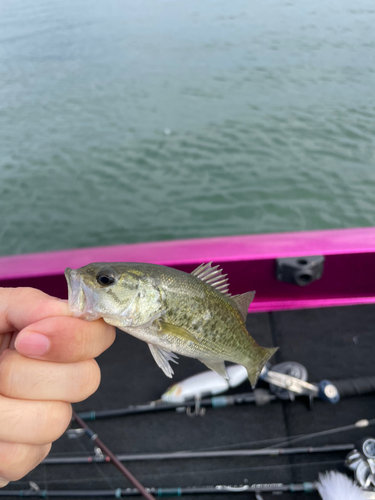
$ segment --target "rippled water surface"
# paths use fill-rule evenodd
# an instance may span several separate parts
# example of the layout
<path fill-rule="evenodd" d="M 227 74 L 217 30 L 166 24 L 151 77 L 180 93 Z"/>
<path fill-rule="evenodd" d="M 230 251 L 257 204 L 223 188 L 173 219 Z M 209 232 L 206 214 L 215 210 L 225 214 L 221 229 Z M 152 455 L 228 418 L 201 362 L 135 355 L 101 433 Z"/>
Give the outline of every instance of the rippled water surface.
<path fill-rule="evenodd" d="M 156 0 L 73 0 L 0 0 L 0 251 L 3 255 L 75 247 L 167 239 L 326 228 L 375 225 L 375 5 L 373 0 L 266 0 L 251 2 L 243 0 Z"/>

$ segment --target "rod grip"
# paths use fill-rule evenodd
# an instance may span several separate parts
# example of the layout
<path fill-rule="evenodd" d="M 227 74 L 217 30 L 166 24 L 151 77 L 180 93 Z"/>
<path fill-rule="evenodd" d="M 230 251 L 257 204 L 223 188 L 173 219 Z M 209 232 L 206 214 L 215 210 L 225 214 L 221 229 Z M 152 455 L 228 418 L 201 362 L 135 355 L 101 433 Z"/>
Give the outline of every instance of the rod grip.
<path fill-rule="evenodd" d="M 346 397 L 366 394 L 370 393 L 375 392 L 375 376 L 370 377 L 364 377 L 332 381 L 332 383 L 337 389 L 341 397 Z"/>

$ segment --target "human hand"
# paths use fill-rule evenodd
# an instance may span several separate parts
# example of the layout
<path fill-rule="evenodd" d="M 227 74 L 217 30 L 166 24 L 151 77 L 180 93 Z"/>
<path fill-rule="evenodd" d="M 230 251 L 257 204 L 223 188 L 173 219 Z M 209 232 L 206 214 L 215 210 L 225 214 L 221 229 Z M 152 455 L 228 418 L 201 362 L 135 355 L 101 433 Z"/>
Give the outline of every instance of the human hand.
<path fill-rule="evenodd" d="M 101 320 L 89 322 L 73 317 L 66 302 L 52 297 L 38 290 L 30 288 L 0 288 L 0 487 L 5 486 L 8 482 L 20 479 L 39 464 L 50 451 L 51 443 L 63 435 L 71 420 L 71 403 L 84 400 L 97 390 L 100 382 L 100 370 L 94 358 L 98 356 L 112 344 L 115 338 L 115 329 Z"/>

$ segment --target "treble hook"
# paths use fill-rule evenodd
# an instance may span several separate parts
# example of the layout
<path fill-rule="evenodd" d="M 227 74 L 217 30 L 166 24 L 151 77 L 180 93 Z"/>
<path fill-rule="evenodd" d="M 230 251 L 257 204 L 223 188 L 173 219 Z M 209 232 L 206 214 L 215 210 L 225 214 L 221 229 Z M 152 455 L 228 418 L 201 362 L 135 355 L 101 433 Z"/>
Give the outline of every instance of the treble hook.
<path fill-rule="evenodd" d="M 37 483 L 33 482 L 34 481 L 29 481 L 30 492 L 39 492 L 40 490 L 40 488 Z"/>
<path fill-rule="evenodd" d="M 198 416 L 199 416 L 203 417 L 206 413 L 206 409 L 202 407 L 201 406 L 201 397 L 199 396 L 195 396 L 194 401 L 195 402 L 194 411 L 192 411 L 191 407 L 186 407 L 186 412 L 187 416 L 192 418 Z"/>
<path fill-rule="evenodd" d="M 105 454 L 104 456 L 103 452 L 100 447 L 96 446 L 94 448 L 94 452 L 95 456 L 99 459 L 103 459 L 105 458 Z"/>
<path fill-rule="evenodd" d="M 77 428 L 73 429 L 68 429 L 66 432 L 67 437 L 70 439 L 75 439 L 79 438 L 85 434 L 85 429 L 81 428 Z"/>

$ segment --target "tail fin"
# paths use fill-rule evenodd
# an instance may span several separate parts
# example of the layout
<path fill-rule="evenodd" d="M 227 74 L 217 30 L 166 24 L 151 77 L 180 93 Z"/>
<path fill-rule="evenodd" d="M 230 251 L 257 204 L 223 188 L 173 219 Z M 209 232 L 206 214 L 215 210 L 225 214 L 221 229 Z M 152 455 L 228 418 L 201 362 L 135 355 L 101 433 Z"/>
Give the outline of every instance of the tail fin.
<path fill-rule="evenodd" d="M 278 349 L 279 348 L 264 348 L 260 346 L 257 346 L 255 356 L 250 359 L 248 363 L 244 364 L 244 365 L 247 370 L 249 380 L 253 389 L 254 389 L 255 385 L 263 368 L 267 362 Z"/>

